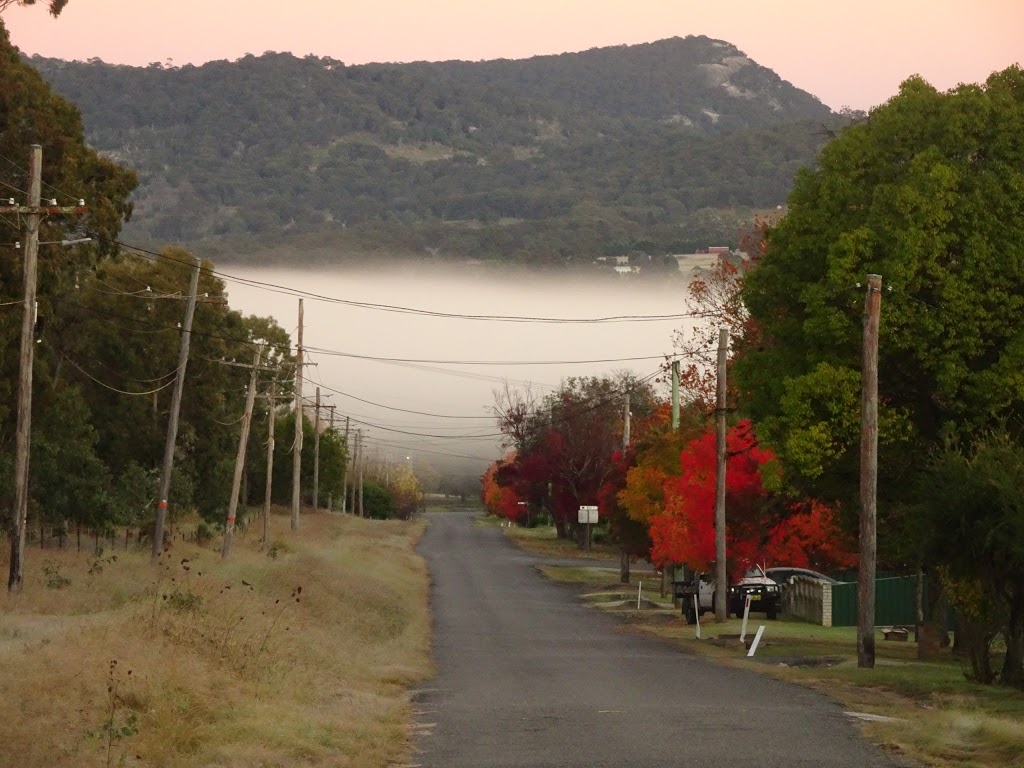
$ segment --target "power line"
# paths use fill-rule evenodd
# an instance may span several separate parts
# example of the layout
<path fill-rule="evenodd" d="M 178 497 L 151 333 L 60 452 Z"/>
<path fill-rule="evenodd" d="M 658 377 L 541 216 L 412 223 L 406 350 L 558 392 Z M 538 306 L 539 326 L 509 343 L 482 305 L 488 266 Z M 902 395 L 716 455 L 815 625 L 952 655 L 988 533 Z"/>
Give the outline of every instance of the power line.
<path fill-rule="evenodd" d="M 41 181 L 41 185 L 51 190 L 59 195 L 76 201 L 82 198 L 80 195 L 72 195 L 63 191 L 42 179 Z M 4 160 L 20 172 L 28 176 L 26 169 L 14 161 L 0 153 L 0 159 Z"/>
<path fill-rule="evenodd" d="M 691 312 L 656 315 L 620 315 L 586 318 L 564 318 L 533 316 L 492 315 L 445 312 L 405 306 L 360 301 L 323 295 L 284 285 L 251 279 L 225 273 L 215 269 L 204 268 L 204 272 L 221 279 L 290 296 L 308 298 L 323 302 L 387 312 L 452 319 L 497 322 L 563 324 L 594 324 L 603 323 L 675 321 L 685 319 L 699 319 L 715 316 L 714 312 Z M 119 241 L 114 241 L 120 246 L 144 258 L 160 259 L 184 267 L 189 266 L 176 259 L 136 246 Z"/>
<path fill-rule="evenodd" d="M 368 443 L 381 447 L 399 448 L 404 451 L 406 451 L 449 457 L 466 459 L 488 463 L 490 459 L 478 456 L 473 456 L 457 453 L 437 451 L 393 443 L 378 441 L 368 437 L 364 436 L 364 440 Z"/>
<path fill-rule="evenodd" d="M 146 396 L 154 394 L 166 388 L 174 383 L 174 378 L 157 388 L 146 392 L 135 392 L 122 390 L 109 385 L 96 378 L 83 369 L 69 357 L 65 354 L 64 358 L 75 368 L 89 379 L 107 389 L 123 395 L 132 396 Z"/>
<path fill-rule="evenodd" d="M 670 357 L 665 354 L 650 356 L 581 360 L 496 361 L 492 360 L 430 360 L 407 358 L 394 358 L 373 356 L 315 347 L 304 347 L 304 349 L 323 355 L 365 360 L 375 362 L 416 365 L 432 364 L 437 365 L 488 366 L 510 366 L 596 364 L 655 360 Z M 75 306 L 109 316 L 153 327 L 159 327 L 169 330 L 173 328 L 141 319 L 96 309 L 76 302 L 67 302 Z M 251 346 L 253 342 L 249 340 L 230 337 L 194 330 L 193 335 L 217 339 L 243 345 Z M 468 372 L 443 371 L 453 375 L 465 374 L 471 376 L 475 375 Z M 504 377 L 485 377 L 501 381 L 508 380 Z"/>
<path fill-rule="evenodd" d="M 447 360 L 382 357 L 339 351 L 308 346 L 304 348 L 319 354 L 380 362 L 398 363 L 459 365 L 472 366 L 523 366 L 597 364 L 657 360 L 664 360 L 667 356 L 663 354 L 658 355 L 601 359 L 575 360 Z"/>
<path fill-rule="evenodd" d="M 482 420 L 493 421 L 493 416 L 472 416 L 441 414 L 425 412 L 385 405 L 380 403 L 369 400 L 335 389 L 330 388 L 323 384 L 318 374 L 317 379 L 321 386 L 336 394 L 367 404 L 393 411 L 436 418 L 466 420 Z"/>
<path fill-rule="evenodd" d="M 445 440 L 491 440 L 501 437 L 508 437 L 504 432 L 461 435 L 445 435 L 415 432 L 389 427 L 373 422 L 357 419 L 353 417 L 353 421 L 380 430 L 399 434 Z M 632 392 L 645 385 L 662 373 L 661 368 L 642 378 L 631 386 L 620 390 L 605 399 L 580 410 L 552 420 L 551 425 L 568 422 L 581 415 L 617 402 L 624 395 Z M 321 387 L 330 391 L 336 391 L 331 388 L 321 384 Z"/>

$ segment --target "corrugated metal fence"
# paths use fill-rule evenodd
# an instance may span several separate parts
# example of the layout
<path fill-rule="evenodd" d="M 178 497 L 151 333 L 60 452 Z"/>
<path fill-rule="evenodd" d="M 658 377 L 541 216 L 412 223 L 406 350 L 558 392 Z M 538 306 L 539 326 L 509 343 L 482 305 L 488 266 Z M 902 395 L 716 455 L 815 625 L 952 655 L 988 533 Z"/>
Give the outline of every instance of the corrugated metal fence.
<path fill-rule="evenodd" d="M 914 625 L 916 621 L 915 612 L 915 595 L 918 576 L 893 576 L 876 579 L 876 601 L 875 626 Z M 832 585 L 832 626 L 857 626 L 857 596 L 858 586 L 856 581 Z M 930 586 L 925 576 L 924 587 L 924 605 L 928 607 Z M 951 611 L 945 610 L 947 628 L 953 629 Z"/>

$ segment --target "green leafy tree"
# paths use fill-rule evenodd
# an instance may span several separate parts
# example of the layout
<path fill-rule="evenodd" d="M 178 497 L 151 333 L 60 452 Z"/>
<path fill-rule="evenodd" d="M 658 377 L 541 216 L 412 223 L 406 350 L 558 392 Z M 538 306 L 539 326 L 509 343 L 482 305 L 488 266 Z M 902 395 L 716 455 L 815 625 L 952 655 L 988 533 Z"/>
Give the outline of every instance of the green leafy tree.
<path fill-rule="evenodd" d="M 61 358 L 48 342 L 58 305 L 68 289 L 114 251 L 120 227 L 133 210 L 128 198 L 136 186 L 136 176 L 87 146 L 78 109 L 59 95 L 21 57 L 0 20 L 0 175 L 5 199 L 13 196 L 18 203 L 27 202 L 29 146 L 38 143 L 43 149 L 42 181 L 44 198 L 56 198 L 62 206 L 85 200 L 88 212 L 85 216 L 46 216 L 41 224 L 38 275 L 38 308 L 34 411 L 39 414 L 33 431 L 31 527 L 60 524 L 69 519 L 103 518 L 106 508 L 109 474 L 102 462 L 98 437 L 85 393 L 61 378 Z M 13 308 L 0 314 L 0 481 L 4 495 L 0 516 L 5 529 L 10 522 L 11 473 L 19 360 L 20 313 Z M 17 250 L 7 249 L 0 261 L 0 303 L 14 304 L 21 298 L 22 270 Z M 22 223 L 15 216 L 0 217 L 0 243 L 24 241 Z M 93 238 L 91 243 L 70 247 L 55 247 L 45 243 L 83 237 Z M 51 13 L 58 14 L 64 2 L 50 2 Z"/>
<path fill-rule="evenodd" d="M 911 500 L 912 486 L 905 479 L 921 470 L 921 456 L 948 434 L 970 436 L 1021 408 L 1024 392 L 1018 372 L 1024 363 L 1024 336 L 1019 323 L 1024 294 L 1024 71 L 1015 67 L 991 76 L 984 86 L 964 86 L 942 94 L 917 77 L 904 82 L 898 95 L 842 134 L 823 150 L 820 170 L 799 173 L 786 216 L 769 234 L 765 256 L 745 280 L 741 295 L 757 331 L 740 344 L 735 370 L 746 408 L 778 456 L 791 484 L 855 507 L 863 289 L 866 273 L 881 273 L 885 285 L 880 340 L 880 496 L 884 507 Z"/>
<path fill-rule="evenodd" d="M 381 520 L 395 518 L 399 511 L 393 493 L 385 486 L 372 481 L 366 481 L 363 487 L 363 500 L 367 517 Z"/>
<path fill-rule="evenodd" d="M 962 498 L 950 485 L 977 489 L 977 498 L 992 500 L 996 485 L 980 489 L 961 467 L 965 459 L 947 455 L 941 469 L 928 466 L 928 456 L 952 439 L 973 446 L 993 428 L 1014 418 L 1024 404 L 1024 334 L 1019 323 L 1024 297 L 1024 70 L 1014 67 L 992 75 L 983 86 L 962 86 L 942 94 L 917 77 L 905 82 L 896 96 L 824 148 L 819 170 L 799 173 L 785 218 L 768 233 L 765 255 L 744 280 L 742 297 L 751 317 L 751 332 L 739 343 L 734 368 L 745 408 L 776 455 L 790 491 L 837 502 L 851 530 L 858 507 L 860 376 L 865 275 L 877 272 L 884 280 L 879 348 L 879 553 L 883 562 L 933 571 L 958 565 L 957 585 L 984 584 L 986 599 L 1009 599 L 1006 583 L 1015 579 L 1011 557 L 986 556 L 978 547 L 969 563 L 949 537 L 973 525 L 973 505 L 951 504 L 929 492 L 923 505 L 921 488 L 944 488 L 950 500 Z M 983 526 L 992 554 L 1010 546 L 1009 504 L 990 510 L 999 520 Z M 1004 679 L 1019 680 L 1018 663 L 1011 654 Z M 973 448 L 983 464 L 994 452 Z"/>
<path fill-rule="evenodd" d="M 974 666 L 973 672 L 980 681 L 989 682 L 988 666 L 993 635 L 1000 631 L 1004 634 L 1006 651 L 1000 677 L 1004 684 L 1024 687 L 1024 446 L 1004 430 L 998 430 L 980 437 L 967 447 L 951 443 L 936 452 L 916 490 L 920 498 L 914 523 L 931 561 L 944 563 L 947 581 L 978 584 L 981 588 L 967 600 L 957 601 L 958 590 L 951 590 L 964 628 L 961 641 Z M 971 625 L 987 618 L 990 629 L 986 632 L 974 632 Z"/>

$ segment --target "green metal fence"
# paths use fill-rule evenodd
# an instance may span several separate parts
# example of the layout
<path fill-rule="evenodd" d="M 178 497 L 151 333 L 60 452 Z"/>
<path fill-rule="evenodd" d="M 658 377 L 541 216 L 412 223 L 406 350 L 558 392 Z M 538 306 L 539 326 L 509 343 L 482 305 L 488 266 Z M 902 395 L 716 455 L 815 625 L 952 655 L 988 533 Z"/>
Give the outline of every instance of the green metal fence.
<path fill-rule="evenodd" d="M 894 576 L 876 579 L 875 626 L 912 625 L 916 623 L 915 595 L 917 583 L 917 576 Z M 854 581 L 832 585 L 832 626 L 857 626 L 857 601 L 858 584 Z M 924 589 L 924 606 L 929 605 L 929 583 L 925 576 Z M 952 618 L 948 610 L 944 611 L 947 628 L 952 628 Z"/>

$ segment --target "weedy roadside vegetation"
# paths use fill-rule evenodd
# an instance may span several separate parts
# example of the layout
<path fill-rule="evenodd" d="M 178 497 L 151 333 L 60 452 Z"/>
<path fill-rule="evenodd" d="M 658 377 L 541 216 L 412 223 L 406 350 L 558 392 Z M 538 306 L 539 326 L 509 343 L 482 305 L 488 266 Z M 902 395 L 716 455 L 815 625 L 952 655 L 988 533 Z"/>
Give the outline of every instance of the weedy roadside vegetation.
<path fill-rule="evenodd" d="M 231 559 L 222 562 L 218 548 L 179 541 L 153 565 L 147 551 L 118 552 L 116 560 L 62 550 L 47 550 L 45 561 L 29 557 L 23 593 L 0 596 L 0 743 L 4 761 L 22 768 L 87 768 L 91 766 L 225 766 L 383 766 L 404 761 L 409 747 L 407 726 L 411 713 L 407 688 L 430 674 L 426 568 L 414 551 L 423 522 L 361 520 L 350 516 L 306 513 L 295 536 L 283 511 L 272 519 L 270 545 L 260 545 L 257 531 L 237 531 Z"/>
<path fill-rule="evenodd" d="M 595 532 L 595 540 L 589 552 L 581 548 L 574 539 L 559 539 L 554 526 L 539 525 L 534 527 L 514 526 L 502 528 L 506 537 L 515 545 L 524 551 L 543 556 L 574 558 L 584 560 L 610 560 L 619 558 L 618 547 L 602 542 L 600 532 Z M 481 517 L 481 524 L 499 524 L 500 519 L 493 516 Z"/>
<path fill-rule="evenodd" d="M 1024 768 L 1024 695 L 1015 688 L 976 684 L 965 678 L 963 666 L 970 662 L 956 659 L 950 650 L 938 661 L 918 662 L 914 642 L 886 642 L 879 630 L 876 640 L 877 662 L 875 669 L 857 669 L 856 627 L 824 627 L 797 621 L 766 621 L 760 613 L 751 615 L 747 636 L 752 637 L 759 624 L 767 626 L 755 658 L 747 659 L 745 649 L 717 641 L 718 636 L 739 637 L 742 622 L 736 618 L 719 625 L 710 613 L 701 617 L 702 641 L 695 638 L 695 627 L 686 624 L 680 612 L 665 601 L 657 601 L 663 607 L 633 610 L 634 600 L 604 600 L 603 595 L 619 597 L 623 587 L 614 584 L 617 568 L 543 566 L 539 571 L 549 578 L 577 588 L 596 609 L 616 611 L 624 620 L 623 631 L 636 631 L 671 640 L 685 652 L 705 656 L 721 664 L 748 669 L 819 690 L 839 702 L 845 710 L 891 718 L 887 721 L 862 723 L 861 728 L 869 739 L 889 751 L 900 753 L 929 766 L 968 768 Z"/>

